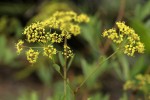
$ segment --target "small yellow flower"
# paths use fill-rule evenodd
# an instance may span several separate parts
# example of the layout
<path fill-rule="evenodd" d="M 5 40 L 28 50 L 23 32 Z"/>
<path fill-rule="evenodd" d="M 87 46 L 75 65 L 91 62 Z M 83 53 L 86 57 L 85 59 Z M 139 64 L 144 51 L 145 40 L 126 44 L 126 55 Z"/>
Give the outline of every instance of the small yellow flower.
<path fill-rule="evenodd" d="M 80 34 L 80 28 L 79 24 L 84 22 L 88 22 L 89 20 L 88 16 L 84 14 L 82 14 L 78 15 L 78 14 L 72 11 L 67 11 L 65 12 L 61 11 L 55 13 L 47 19 L 43 20 L 45 21 L 37 22 L 33 23 L 25 28 L 23 34 L 24 36 L 25 34 L 26 38 L 25 40 L 29 43 L 36 43 L 41 45 L 37 47 L 29 47 L 30 48 L 26 53 L 27 57 L 27 59 L 31 64 L 35 63 L 38 57 L 39 53 L 38 51 L 34 51 L 32 48 L 43 48 L 43 51 L 41 51 L 43 55 L 43 56 L 47 56 L 51 59 L 53 58 L 51 57 L 57 53 L 57 49 L 53 47 L 53 45 L 58 43 L 65 42 L 63 41 L 69 39 L 73 36 L 76 36 Z M 63 54 L 68 58 L 72 56 L 73 54 L 71 49 L 66 44 L 64 47 Z M 22 51 L 22 46 L 24 42 L 22 41 L 18 41 L 20 42 L 16 44 L 18 54 L 19 53 Z M 26 47 L 28 48 L 27 46 L 23 46 Z"/>
<path fill-rule="evenodd" d="M 125 23 L 126 22 L 122 22 L 118 21 L 120 22 L 116 22 L 116 24 L 120 32 L 123 32 L 121 33 L 128 35 L 132 30 L 133 32 L 134 34 L 134 30 L 130 28 L 128 27 L 130 26 L 126 26 Z"/>
<path fill-rule="evenodd" d="M 34 51 L 34 50 L 30 48 L 26 53 L 27 57 L 27 61 L 28 59 L 29 63 L 33 63 L 31 64 L 35 63 L 38 57 L 39 53 L 38 51 Z"/>
<path fill-rule="evenodd" d="M 146 75 L 139 74 L 137 75 L 136 75 L 135 79 L 129 80 L 124 84 L 124 90 L 130 90 L 128 89 L 135 90 L 135 89 L 141 91 L 145 93 L 146 90 L 147 92 L 150 91 L 150 89 L 148 88 L 144 88 L 150 85 L 150 74 L 144 74 Z"/>
<path fill-rule="evenodd" d="M 124 54 L 127 54 L 129 56 L 133 56 L 136 50 L 136 48 L 134 46 L 130 45 L 126 44 L 128 45 L 125 45 Z"/>
<path fill-rule="evenodd" d="M 23 45 L 24 41 L 21 40 L 20 39 L 16 45 L 17 53 L 20 54 L 20 53 L 23 49 Z"/>
<path fill-rule="evenodd" d="M 61 53 L 65 56 L 67 56 L 67 58 L 74 56 L 73 55 L 73 53 L 69 46 L 65 45 L 64 46 L 64 52 Z"/>
<path fill-rule="evenodd" d="M 70 33 L 71 33 L 75 36 L 78 36 L 76 35 L 80 34 L 80 27 L 77 25 L 71 25 L 70 27 L 70 31 L 69 29 Z"/>
<path fill-rule="evenodd" d="M 144 44 L 140 42 L 137 42 L 136 48 L 138 53 L 144 53 Z"/>
<path fill-rule="evenodd" d="M 135 32 L 133 29 L 126 25 L 125 26 L 125 22 L 119 22 L 121 21 L 117 22 L 116 23 L 116 24 L 118 28 L 119 32 L 116 31 L 118 30 L 114 28 L 107 30 L 105 30 L 102 34 L 103 37 L 108 37 L 106 38 L 111 39 L 114 43 L 121 44 L 124 40 L 125 42 L 123 52 L 129 56 L 134 56 L 135 52 L 142 53 L 144 52 L 144 47 L 143 43 L 140 42 L 140 37 Z"/>
<path fill-rule="evenodd" d="M 134 87 L 135 85 L 134 86 L 135 83 L 135 82 L 131 80 L 129 80 L 124 84 L 123 89 L 126 90 L 136 88 Z"/>
<path fill-rule="evenodd" d="M 61 43 L 63 39 L 63 37 L 59 34 L 57 34 L 56 32 L 52 34 L 50 34 L 50 38 L 52 43 Z"/>
<path fill-rule="evenodd" d="M 113 29 L 105 30 L 102 35 L 104 36 L 102 37 L 107 37 L 113 41 L 115 43 L 120 44 L 123 40 L 123 35 L 121 34 L 119 35 L 116 30 L 117 29 L 111 28 Z"/>
<path fill-rule="evenodd" d="M 46 36 L 44 26 L 39 22 L 36 23 L 34 23 L 27 27 L 25 29 L 23 34 L 26 35 L 27 39 L 27 40 L 29 43 L 32 42 L 39 42 L 46 43 L 47 40 L 46 39 L 45 34 Z"/>
<path fill-rule="evenodd" d="M 47 56 L 51 59 L 53 58 L 51 57 L 57 53 L 57 50 L 52 46 L 54 45 L 48 45 L 48 46 L 43 48 L 44 52 L 43 50 L 43 55 L 46 56 Z"/>
<path fill-rule="evenodd" d="M 62 30 L 61 35 L 62 36 L 67 38 L 68 39 L 72 38 L 71 37 L 71 35 L 68 31 Z"/>
<path fill-rule="evenodd" d="M 80 14 L 77 18 L 76 20 L 81 23 L 82 22 L 89 22 L 89 17 L 88 16 L 84 14 Z"/>

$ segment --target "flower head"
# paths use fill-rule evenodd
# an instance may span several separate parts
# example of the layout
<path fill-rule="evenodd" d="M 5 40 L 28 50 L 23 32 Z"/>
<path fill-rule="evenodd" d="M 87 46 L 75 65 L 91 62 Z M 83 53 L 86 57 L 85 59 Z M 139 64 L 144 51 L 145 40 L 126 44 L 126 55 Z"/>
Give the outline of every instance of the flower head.
<path fill-rule="evenodd" d="M 89 17 L 88 16 L 84 14 L 81 14 L 78 16 L 77 17 L 75 20 L 79 22 L 89 22 Z"/>
<path fill-rule="evenodd" d="M 145 94 L 145 91 L 149 93 L 150 91 L 150 89 L 148 88 L 144 88 L 150 85 L 150 74 L 144 74 L 146 75 L 139 74 L 137 75 L 136 75 L 134 79 L 130 80 L 127 81 L 124 85 L 124 90 L 134 90 L 138 91 L 136 90 L 143 91 Z"/>
<path fill-rule="evenodd" d="M 129 56 L 134 56 L 135 52 L 142 53 L 144 52 L 144 44 L 140 41 L 140 37 L 135 32 L 133 29 L 126 25 L 125 26 L 125 22 L 116 22 L 117 28 L 118 28 L 118 32 L 117 33 L 117 29 L 113 28 L 108 30 L 105 30 L 102 35 L 104 37 L 108 37 L 106 38 L 110 39 L 115 43 L 119 44 L 123 43 L 124 40 L 125 42 L 124 47 L 123 51 L 124 49 L 124 54 L 127 54 Z"/>
<path fill-rule="evenodd" d="M 63 39 L 62 36 L 63 35 L 58 34 L 55 32 L 51 34 L 50 33 L 50 38 L 52 43 L 61 43 Z"/>
<path fill-rule="evenodd" d="M 123 87 L 124 89 L 125 90 L 136 88 L 133 86 L 135 86 L 135 82 L 131 80 L 128 80 L 124 85 Z"/>
<path fill-rule="evenodd" d="M 35 63 L 38 57 L 39 53 L 38 51 L 34 51 L 34 50 L 30 48 L 26 53 L 27 57 L 27 61 L 28 59 L 29 63 L 33 63 L 31 64 Z"/>
<path fill-rule="evenodd" d="M 57 50 L 52 46 L 54 45 L 49 45 L 43 48 L 43 55 L 46 56 L 47 56 L 52 59 L 52 56 L 55 55 Z"/>
<path fill-rule="evenodd" d="M 61 53 L 65 56 L 67 56 L 67 58 L 74 56 L 73 55 L 73 53 L 69 46 L 65 45 L 64 46 L 64 51 Z"/>
<path fill-rule="evenodd" d="M 45 36 L 46 34 L 45 33 L 45 29 L 43 25 L 39 22 L 35 23 L 34 23 L 27 27 L 25 29 L 23 34 L 26 35 L 27 39 L 27 42 L 30 42 L 28 43 L 33 42 L 39 42 L 46 43 L 46 41 L 47 41 Z"/>
<path fill-rule="evenodd" d="M 75 36 L 78 36 L 76 35 L 80 34 L 80 27 L 77 25 L 71 25 L 69 31 L 71 33 Z"/>
<path fill-rule="evenodd" d="M 21 40 L 20 39 L 16 45 L 17 53 L 20 54 L 20 53 L 23 49 L 23 45 L 24 41 Z"/>
<path fill-rule="evenodd" d="M 25 34 L 26 38 L 25 40 L 30 44 L 31 43 L 35 43 L 38 45 L 39 43 L 39 46 L 35 47 L 31 47 L 25 46 L 23 47 L 31 48 L 26 52 L 27 58 L 27 60 L 31 63 L 35 63 L 39 53 L 38 51 L 34 51 L 33 49 L 39 48 L 37 49 L 42 51 L 39 52 L 42 52 L 43 56 L 48 56 L 51 60 L 54 54 L 55 55 L 57 53 L 57 49 L 52 46 L 55 44 L 62 43 L 66 44 L 65 39 L 66 41 L 69 39 L 73 36 L 76 36 L 80 34 L 80 28 L 79 24 L 85 22 L 86 24 L 89 20 L 88 16 L 84 14 L 78 14 L 72 11 L 68 11 L 64 12 L 65 11 L 59 11 L 61 12 L 56 12 L 49 17 L 49 18 L 42 21 L 33 23 L 25 28 L 23 34 L 24 36 Z M 62 53 L 63 51 L 64 56 L 71 57 L 73 54 L 71 48 L 66 45 L 65 44 Z M 17 49 L 17 51 L 19 54 L 22 50 L 23 41 L 19 41 L 16 45 Z M 42 47 L 42 50 L 41 49 Z"/>

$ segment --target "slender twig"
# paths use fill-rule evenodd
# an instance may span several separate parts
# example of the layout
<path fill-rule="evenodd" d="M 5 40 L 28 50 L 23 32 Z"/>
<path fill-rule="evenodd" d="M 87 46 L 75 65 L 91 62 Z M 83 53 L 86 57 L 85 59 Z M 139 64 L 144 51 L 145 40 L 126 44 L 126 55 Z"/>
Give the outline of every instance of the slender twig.
<path fill-rule="evenodd" d="M 45 48 L 43 47 L 34 47 L 24 46 L 22 47 L 29 48 Z"/>
<path fill-rule="evenodd" d="M 99 66 L 95 67 L 95 69 L 85 78 L 87 79 L 83 80 L 83 82 L 76 88 L 75 93 L 75 95 L 78 91 L 85 83 L 96 71 L 100 68 L 100 64 L 101 65 L 106 61 L 116 54 L 119 50 L 120 49 L 117 50 L 112 54 L 104 60 L 97 65 Z"/>

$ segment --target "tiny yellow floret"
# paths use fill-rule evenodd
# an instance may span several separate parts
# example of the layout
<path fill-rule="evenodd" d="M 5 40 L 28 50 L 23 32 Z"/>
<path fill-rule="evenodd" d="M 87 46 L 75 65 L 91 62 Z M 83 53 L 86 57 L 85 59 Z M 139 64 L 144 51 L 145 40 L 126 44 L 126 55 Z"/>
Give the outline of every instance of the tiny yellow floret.
<path fill-rule="evenodd" d="M 17 53 L 20 54 L 23 49 L 23 47 L 24 41 L 21 40 L 20 39 L 16 45 Z"/>
<path fill-rule="evenodd" d="M 33 23 L 25 28 L 22 34 L 26 36 L 26 39 L 25 39 L 28 44 L 35 43 L 35 44 L 33 47 L 23 46 L 24 41 L 20 40 L 19 41 L 16 45 L 18 55 L 23 49 L 23 47 L 27 48 L 31 48 L 26 52 L 27 58 L 27 59 L 31 64 L 35 63 L 40 51 L 41 53 L 42 51 L 43 56 L 48 56 L 51 60 L 53 57 L 53 55 L 55 55 L 59 52 L 57 51 L 63 52 L 64 56 L 65 56 L 68 58 L 72 56 L 73 54 L 71 49 L 67 45 L 67 44 L 61 49 L 63 50 L 57 50 L 57 48 L 54 48 L 54 45 L 56 45 L 60 43 L 64 43 L 64 45 L 69 38 L 70 40 L 72 36 L 76 36 L 80 34 L 80 23 L 85 23 L 89 22 L 89 18 L 87 15 L 83 14 L 77 14 L 76 12 L 72 11 L 57 11 L 48 18 L 43 20 L 43 21 Z M 33 48 L 39 50 L 39 52 L 38 51 L 34 51 Z"/>
<path fill-rule="evenodd" d="M 29 63 L 33 63 L 31 64 L 35 63 L 38 57 L 39 53 L 38 51 L 34 51 L 34 50 L 30 48 L 26 53 L 27 57 L 27 61 L 28 59 Z"/>
<path fill-rule="evenodd" d="M 140 37 L 135 32 L 133 29 L 126 25 L 125 26 L 125 22 L 119 22 L 121 21 L 117 22 L 116 23 L 117 28 L 114 28 L 106 30 L 102 33 L 103 38 L 104 37 L 106 37 L 114 42 L 114 43 L 119 44 L 123 43 L 123 41 L 125 41 L 123 50 L 124 54 L 125 54 L 129 56 L 134 56 L 135 52 L 142 53 L 144 53 L 144 44 L 140 41 Z M 118 29 L 118 33 L 117 31 Z"/>
<path fill-rule="evenodd" d="M 64 46 L 64 51 L 61 53 L 65 56 L 67 56 L 67 58 L 74 56 L 73 55 L 73 53 L 69 46 L 65 45 Z"/>
<path fill-rule="evenodd" d="M 54 45 L 49 45 L 43 48 L 43 55 L 46 56 L 47 56 L 51 59 L 53 58 L 51 57 L 57 53 L 57 50 L 52 46 Z"/>

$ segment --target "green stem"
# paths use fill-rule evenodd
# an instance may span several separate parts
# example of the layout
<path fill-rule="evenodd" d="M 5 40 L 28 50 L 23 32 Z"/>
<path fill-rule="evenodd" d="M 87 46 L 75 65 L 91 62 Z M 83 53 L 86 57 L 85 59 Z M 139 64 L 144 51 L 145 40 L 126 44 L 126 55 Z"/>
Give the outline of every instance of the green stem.
<path fill-rule="evenodd" d="M 44 48 L 42 47 L 32 47 L 24 46 L 22 47 L 29 48 Z"/>
<path fill-rule="evenodd" d="M 73 94 L 74 92 L 74 90 L 72 85 L 70 83 L 69 85 L 69 81 L 68 83 L 66 79 L 66 84 L 68 85 L 72 92 Z M 64 80 L 65 80 L 63 74 L 60 72 L 56 70 L 62 78 Z M 54 60 L 52 58 L 53 64 L 56 64 Z"/>
<path fill-rule="evenodd" d="M 104 60 L 97 65 L 99 66 L 95 67 L 95 68 L 82 82 L 77 88 L 76 87 L 75 93 L 77 93 L 79 89 L 83 86 L 88 79 L 100 68 L 100 64 L 101 65 L 106 61 L 116 54 L 119 50 L 116 50 L 116 51 Z"/>
<path fill-rule="evenodd" d="M 67 56 L 65 54 L 65 61 L 63 69 L 64 73 L 64 100 L 66 100 L 67 90 Z M 65 37 L 64 45 L 67 45 L 67 39 Z"/>

